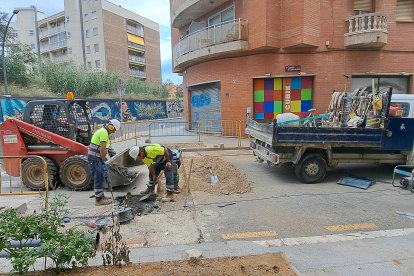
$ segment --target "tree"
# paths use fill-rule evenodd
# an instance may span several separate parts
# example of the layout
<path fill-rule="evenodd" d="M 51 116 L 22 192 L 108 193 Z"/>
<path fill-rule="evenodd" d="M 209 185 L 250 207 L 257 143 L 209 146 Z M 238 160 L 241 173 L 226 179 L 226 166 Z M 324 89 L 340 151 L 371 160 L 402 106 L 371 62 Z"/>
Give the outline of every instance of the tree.
<path fill-rule="evenodd" d="M 30 82 L 32 75 L 33 67 L 36 66 L 36 56 L 29 46 L 20 42 L 12 35 L 13 29 L 9 27 L 7 31 L 6 38 L 6 44 L 5 53 L 8 53 L 5 57 L 6 61 L 7 79 L 9 83 L 13 83 L 18 84 L 23 86 L 27 86 Z M 1 39 L 3 38 L 5 30 L 9 17 L 8 13 L 0 12 L 0 31 Z M 0 68 L 2 73 L 3 67 L 2 69 L 3 63 L 2 56 L 0 56 Z M 1 79 L 4 84 L 3 74 Z"/>

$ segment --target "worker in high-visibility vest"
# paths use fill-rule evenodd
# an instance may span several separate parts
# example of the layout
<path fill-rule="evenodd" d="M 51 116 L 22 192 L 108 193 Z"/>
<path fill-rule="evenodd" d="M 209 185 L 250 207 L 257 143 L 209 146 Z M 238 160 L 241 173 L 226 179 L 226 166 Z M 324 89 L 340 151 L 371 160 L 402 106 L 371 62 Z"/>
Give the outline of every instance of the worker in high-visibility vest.
<path fill-rule="evenodd" d="M 111 119 L 108 124 L 101 128 L 96 131 L 91 138 L 91 142 L 88 149 L 88 162 L 93 178 L 94 183 L 95 201 L 95 206 L 106 205 L 112 203 L 112 199 L 104 196 L 104 192 L 103 188 L 105 179 L 105 174 L 108 173 L 108 169 L 105 163 L 106 159 L 107 153 L 112 157 L 115 153 L 110 145 L 110 140 L 109 135 L 115 132 L 121 128 L 121 123 L 115 119 Z"/>
<path fill-rule="evenodd" d="M 166 181 L 166 185 L 167 195 L 164 201 L 175 201 L 174 197 L 174 193 L 180 193 L 180 190 L 178 186 L 178 172 L 177 165 L 173 161 L 173 154 L 170 149 L 159 144 L 150 144 L 142 147 L 136 146 L 131 147 L 129 154 L 135 161 L 139 156 L 147 166 L 149 170 L 149 182 L 146 190 L 141 193 L 145 194 L 152 193 L 158 181 L 158 178 L 161 172 L 164 171 Z M 177 171 L 177 177 L 174 176 L 174 170 Z"/>

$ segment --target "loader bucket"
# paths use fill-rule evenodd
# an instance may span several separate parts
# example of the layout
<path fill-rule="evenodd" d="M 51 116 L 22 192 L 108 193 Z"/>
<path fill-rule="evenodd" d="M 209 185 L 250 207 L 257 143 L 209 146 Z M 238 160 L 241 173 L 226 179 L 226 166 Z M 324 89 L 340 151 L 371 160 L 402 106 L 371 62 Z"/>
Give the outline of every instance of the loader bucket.
<path fill-rule="evenodd" d="M 112 187 L 123 186 L 132 184 L 138 177 L 140 173 L 148 171 L 146 166 L 143 161 L 139 159 L 135 161 L 129 155 L 129 149 L 125 149 L 109 159 L 106 163 L 108 165 L 110 178 Z"/>

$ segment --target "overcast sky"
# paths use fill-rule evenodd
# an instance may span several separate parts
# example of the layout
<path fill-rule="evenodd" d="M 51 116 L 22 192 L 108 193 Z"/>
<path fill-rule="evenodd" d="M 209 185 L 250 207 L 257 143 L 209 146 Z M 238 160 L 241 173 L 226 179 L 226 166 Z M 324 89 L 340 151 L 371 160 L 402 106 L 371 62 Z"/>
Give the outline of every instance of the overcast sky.
<path fill-rule="evenodd" d="M 160 27 L 160 40 L 161 56 L 162 78 L 164 83 L 168 78 L 177 84 L 182 83 L 182 78 L 176 74 L 172 73 L 172 65 L 171 40 L 170 23 L 169 0 L 110 0 L 110 2 L 117 4 L 131 11 L 158 23 Z M 27 7 L 31 5 L 35 5 L 39 11 L 44 12 L 48 16 L 55 14 L 64 10 L 64 0 L 0 0 L 0 11 L 11 14 L 11 13 L 15 7 Z"/>

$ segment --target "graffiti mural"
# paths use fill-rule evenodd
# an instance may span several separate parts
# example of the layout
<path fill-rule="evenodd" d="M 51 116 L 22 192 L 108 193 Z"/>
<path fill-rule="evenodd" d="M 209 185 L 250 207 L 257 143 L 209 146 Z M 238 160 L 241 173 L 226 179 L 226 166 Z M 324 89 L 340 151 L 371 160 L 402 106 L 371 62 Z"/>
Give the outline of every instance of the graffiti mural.
<path fill-rule="evenodd" d="M 100 124 L 108 122 L 112 118 L 120 119 L 122 110 L 122 121 L 145 120 L 160 119 L 167 118 L 182 117 L 184 112 L 184 105 L 182 101 L 156 101 L 138 100 L 124 101 L 120 104 L 119 100 L 111 100 L 113 99 L 104 100 L 90 99 L 87 103 L 90 108 L 92 119 L 95 123 Z M 0 123 L 10 117 L 22 118 L 24 108 L 27 102 L 34 99 L 27 99 L 5 98 L 0 100 L 1 104 Z"/>
<path fill-rule="evenodd" d="M 2 109 L 1 116 L 1 121 L 3 121 L 11 117 L 15 117 L 19 119 L 22 119 L 24 107 L 26 106 L 27 102 L 26 100 L 18 99 L 14 99 L 8 98 L 6 99 L 1 99 L 1 111 Z"/>
<path fill-rule="evenodd" d="M 170 118 L 183 117 L 184 115 L 184 105 L 183 101 L 167 101 L 166 106 L 167 104 L 167 117 Z"/>
<path fill-rule="evenodd" d="M 165 101 L 135 101 L 134 103 L 134 107 L 135 107 L 132 112 L 134 113 L 135 112 L 134 116 L 139 120 L 154 119 L 167 118 L 166 105 Z"/>

